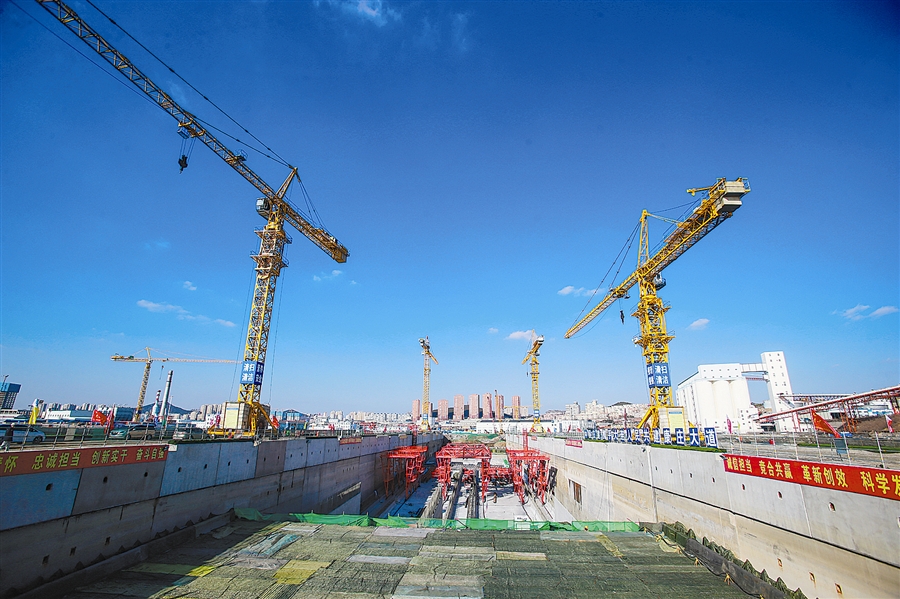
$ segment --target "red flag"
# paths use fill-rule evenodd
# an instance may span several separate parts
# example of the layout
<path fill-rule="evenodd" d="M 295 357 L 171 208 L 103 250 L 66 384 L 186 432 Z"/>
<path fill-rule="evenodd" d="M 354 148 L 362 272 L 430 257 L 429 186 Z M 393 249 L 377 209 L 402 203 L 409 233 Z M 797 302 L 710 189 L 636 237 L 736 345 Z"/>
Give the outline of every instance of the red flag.
<path fill-rule="evenodd" d="M 841 438 L 837 431 L 816 412 L 811 410 L 812 418 L 815 429 L 825 432 L 830 433 L 837 438 Z"/>
<path fill-rule="evenodd" d="M 273 426 L 276 430 L 279 429 L 279 422 L 277 418 L 278 417 L 273 416 L 272 418 L 272 422 Z"/>
<path fill-rule="evenodd" d="M 106 415 L 101 412 L 102 411 L 97 410 L 93 410 L 91 421 L 93 423 L 98 423 L 102 425 L 106 425 Z"/>
<path fill-rule="evenodd" d="M 729 417 L 728 419 L 727 417 L 727 425 L 728 433 L 731 434 L 732 434 L 732 422 Z"/>
<path fill-rule="evenodd" d="M 109 433 L 112 429 L 114 421 L 114 413 L 111 409 L 107 417 L 106 424 L 106 429 Z"/>
<path fill-rule="evenodd" d="M 892 420 L 890 416 L 886 414 L 885 417 L 887 425 L 888 430 L 891 434 L 892 433 L 894 432 L 892 424 Z"/>

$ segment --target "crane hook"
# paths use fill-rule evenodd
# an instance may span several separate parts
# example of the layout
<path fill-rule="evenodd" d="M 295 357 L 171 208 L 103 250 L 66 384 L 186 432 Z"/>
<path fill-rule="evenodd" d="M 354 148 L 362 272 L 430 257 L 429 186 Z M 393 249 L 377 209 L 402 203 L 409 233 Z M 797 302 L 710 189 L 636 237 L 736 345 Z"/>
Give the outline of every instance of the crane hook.
<path fill-rule="evenodd" d="M 183 155 L 179 158 L 178 163 L 180 167 L 180 174 L 188 165 L 188 159 L 186 155 L 182 154 Z"/>
<path fill-rule="evenodd" d="M 622 323 L 623 325 L 625 321 L 625 318 L 623 310 L 620 309 L 620 319 Z"/>

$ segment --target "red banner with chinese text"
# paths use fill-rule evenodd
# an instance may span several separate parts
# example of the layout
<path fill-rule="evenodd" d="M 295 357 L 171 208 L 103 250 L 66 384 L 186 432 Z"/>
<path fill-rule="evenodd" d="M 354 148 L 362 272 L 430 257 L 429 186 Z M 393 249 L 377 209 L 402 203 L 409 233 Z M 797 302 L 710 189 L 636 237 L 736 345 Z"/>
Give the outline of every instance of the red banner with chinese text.
<path fill-rule="evenodd" d="M 576 447 L 583 447 L 583 443 L 582 439 L 566 439 L 565 441 L 565 445 L 567 446 Z"/>
<path fill-rule="evenodd" d="M 139 446 L 87 448 L 8 452 L 0 456 L 0 476 L 8 476 L 24 474 L 32 474 L 64 470 L 162 461 L 166 459 L 168 445 L 141 445 Z"/>
<path fill-rule="evenodd" d="M 724 466 L 726 471 L 788 482 L 868 495 L 900 501 L 900 471 L 836 464 L 826 464 L 783 459 L 725 454 Z"/>
<path fill-rule="evenodd" d="M 340 445 L 347 444 L 357 444 L 362 442 L 362 437 L 357 436 L 355 437 L 340 437 L 339 442 Z"/>

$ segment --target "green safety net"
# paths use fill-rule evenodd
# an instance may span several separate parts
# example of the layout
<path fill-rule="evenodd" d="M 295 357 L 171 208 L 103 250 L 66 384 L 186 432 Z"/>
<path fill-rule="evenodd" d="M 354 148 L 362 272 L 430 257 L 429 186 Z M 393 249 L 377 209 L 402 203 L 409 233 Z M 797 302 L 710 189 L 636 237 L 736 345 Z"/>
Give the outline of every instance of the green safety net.
<path fill-rule="evenodd" d="M 234 508 L 236 516 L 241 519 L 255 521 L 288 522 L 302 522 L 314 524 L 330 524 L 348 526 L 383 526 L 399 528 L 408 528 L 412 527 L 425 528 L 486 530 L 575 531 L 606 532 L 636 532 L 640 530 L 639 524 L 631 522 L 585 521 L 559 522 L 483 519 L 468 519 L 452 520 L 405 518 L 390 516 L 386 518 L 374 518 L 367 515 L 325 515 L 312 513 L 304 514 L 263 514 L 254 508 Z"/>

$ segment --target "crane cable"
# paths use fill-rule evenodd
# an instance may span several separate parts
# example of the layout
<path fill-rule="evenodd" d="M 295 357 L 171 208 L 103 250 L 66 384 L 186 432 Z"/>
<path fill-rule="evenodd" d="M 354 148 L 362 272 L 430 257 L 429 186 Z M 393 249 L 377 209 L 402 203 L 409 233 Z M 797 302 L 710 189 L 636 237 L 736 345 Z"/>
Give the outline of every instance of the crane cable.
<path fill-rule="evenodd" d="M 269 157 L 269 158 L 286 166 L 290 167 L 289 163 L 242 125 L 185 79 L 170 66 L 135 38 L 113 19 L 106 14 L 90 0 L 86 0 L 86 2 L 151 56 L 170 71 L 174 75 L 199 95 L 217 110 L 260 144 L 275 156 L 275 158 Z M 236 141 L 242 142 L 232 137 Z"/>
<path fill-rule="evenodd" d="M 592 303 L 595 296 L 613 269 L 618 264 L 616 271 L 612 279 L 613 283 L 608 287 L 612 288 L 616 279 L 621 271 L 625 259 L 639 230 L 639 224 L 634 227 L 625 243 L 603 277 L 600 283 L 594 290 L 580 313 L 573 324 L 578 323 L 591 303 Z M 585 333 L 593 329 L 597 325 L 596 321 Z"/>

